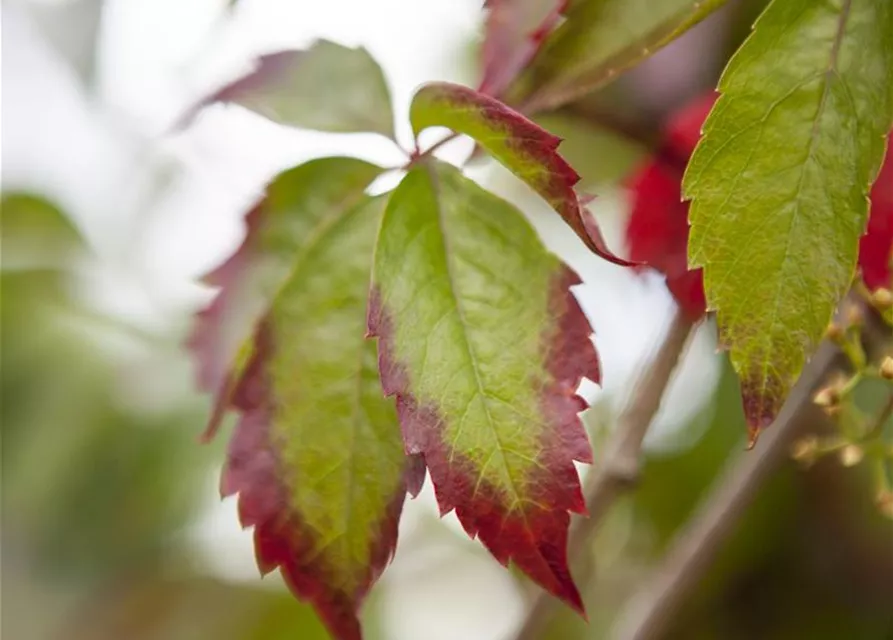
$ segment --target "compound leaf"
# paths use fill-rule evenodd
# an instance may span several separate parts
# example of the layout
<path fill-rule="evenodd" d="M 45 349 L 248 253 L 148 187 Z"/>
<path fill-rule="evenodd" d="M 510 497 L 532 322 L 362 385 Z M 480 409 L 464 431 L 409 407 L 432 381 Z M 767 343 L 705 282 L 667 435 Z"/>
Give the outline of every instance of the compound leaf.
<path fill-rule="evenodd" d="M 885 138 L 893 117 L 893 4 L 882 0 L 839 0 L 831 3 L 808 0 L 774 0 L 756 23 L 753 33 L 730 62 L 719 85 L 720 97 L 704 126 L 704 133 L 684 177 L 683 195 L 691 201 L 690 266 L 703 267 L 708 306 L 717 311 L 721 338 L 741 379 L 743 398 L 752 438 L 772 421 L 853 278 L 860 235 L 866 230 L 868 192 L 884 156 Z"/>
<path fill-rule="evenodd" d="M 535 233 L 517 209 L 471 182 L 452 166 L 426 162 L 410 170 L 392 196 L 382 224 L 375 260 L 369 320 L 370 333 L 379 337 L 379 363 L 385 392 L 395 396 L 407 451 L 422 456 L 431 475 L 442 514 L 454 510 L 467 533 L 478 538 L 502 564 L 512 561 L 543 587 L 582 612 L 582 602 L 568 570 L 566 548 L 569 513 L 586 511 L 573 461 L 591 462 L 591 450 L 578 414 L 586 405 L 575 392 L 582 377 L 599 380 L 599 367 L 588 324 L 569 289 L 580 279 L 542 246 Z"/>

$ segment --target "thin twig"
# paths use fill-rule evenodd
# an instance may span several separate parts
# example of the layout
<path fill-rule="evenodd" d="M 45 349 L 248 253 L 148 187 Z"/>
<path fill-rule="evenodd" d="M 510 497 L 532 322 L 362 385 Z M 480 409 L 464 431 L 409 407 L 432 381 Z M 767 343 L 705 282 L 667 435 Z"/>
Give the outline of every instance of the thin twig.
<path fill-rule="evenodd" d="M 808 426 L 824 419 L 812 401 L 812 393 L 834 369 L 840 352 L 833 344 L 826 342 L 818 350 L 794 387 L 774 423 L 766 430 L 753 451 L 740 453 L 733 459 L 715 483 L 712 491 L 674 540 L 657 570 L 643 581 L 643 589 L 633 597 L 619 617 L 612 636 L 618 640 L 658 640 L 665 633 L 681 603 L 685 601 L 711 564 L 723 542 L 733 530 L 765 478 L 786 458 L 792 440 Z"/>
<path fill-rule="evenodd" d="M 636 390 L 619 419 L 615 432 L 606 448 L 603 463 L 599 469 L 592 472 L 584 490 L 589 516 L 577 520 L 570 534 L 568 553 L 571 563 L 579 571 L 588 572 L 585 552 L 593 534 L 613 503 L 636 484 L 640 473 L 640 455 L 643 440 L 652 421 L 659 408 L 673 371 L 684 349 L 692 330 L 692 323 L 678 310 L 656 355 L 635 385 Z M 543 629 L 560 606 L 560 602 L 545 592 L 539 592 L 515 640 L 538 640 Z"/>

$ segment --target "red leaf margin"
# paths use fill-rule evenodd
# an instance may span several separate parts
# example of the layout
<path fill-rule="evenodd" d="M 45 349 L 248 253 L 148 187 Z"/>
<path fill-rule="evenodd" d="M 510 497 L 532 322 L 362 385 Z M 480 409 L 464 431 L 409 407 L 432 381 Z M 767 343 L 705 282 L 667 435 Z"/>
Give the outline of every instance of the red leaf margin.
<path fill-rule="evenodd" d="M 543 436 L 543 456 L 548 473 L 538 473 L 533 484 L 541 490 L 537 497 L 549 508 L 528 513 L 524 519 L 504 512 L 501 496 L 494 487 L 483 485 L 485 498 L 475 500 L 473 462 L 453 457 L 441 437 L 444 422 L 436 407 L 419 403 L 412 393 L 407 372 L 395 355 L 393 320 L 383 306 L 377 288 L 371 290 L 367 324 L 369 337 L 378 337 L 379 365 L 385 395 L 395 397 L 407 453 L 423 460 L 431 476 L 441 515 L 454 510 L 465 531 L 473 538 L 477 537 L 497 560 L 506 567 L 511 560 L 535 582 L 585 616 L 585 607 L 568 568 L 567 547 L 570 513 L 587 514 L 586 507 L 574 461 L 592 463 L 592 453 L 587 434 L 578 414 L 588 405 L 576 392 L 583 377 L 600 383 L 600 364 L 590 337 L 591 327 L 569 288 L 581 282 L 578 276 L 565 265 L 555 277 L 549 307 L 559 310 L 559 322 L 542 336 L 548 353 L 546 368 L 554 380 L 541 394 L 542 411 L 554 428 Z"/>
<path fill-rule="evenodd" d="M 349 593 L 329 586 L 326 579 L 329 569 L 321 555 L 316 553 L 313 542 L 314 534 L 288 506 L 288 489 L 281 478 L 288 477 L 278 462 L 276 443 L 272 441 L 269 428 L 275 408 L 270 381 L 265 365 L 274 349 L 271 331 L 267 322 L 262 322 L 257 331 L 254 352 L 231 397 L 231 406 L 242 414 L 229 443 L 227 458 L 221 477 L 220 490 L 222 498 L 238 494 L 238 513 L 242 528 L 254 527 L 254 545 L 257 564 L 262 574 L 266 575 L 278 567 L 288 587 L 298 599 L 311 603 L 331 633 L 340 640 L 361 640 L 362 634 L 357 612 L 369 590 L 392 558 L 396 548 L 399 522 L 406 494 L 406 487 L 398 486 L 383 518 L 370 555 L 370 562 L 355 591 Z M 407 461 L 406 486 L 419 488 L 418 465 Z"/>
<path fill-rule="evenodd" d="M 489 11 L 485 24 L 485 37 L 481 53 L 483 72 L 478 91 L 496 97 L 501 95 L 538 52 L 545 39 L 557 25 L 570 4 L 570 0 L 548 0 L 552 5 L 533 30 L 524 33 L 523 15 L 525 0 L 485 0 L 484 9 Z"/>
<path fill-rule="evenodd" d="M 582 178 L 558 152 L 562 138 L 551 134 L 534 122 L 497 99 L 461 85 L 445 82 L 433 82 L 421 87 L 414 97 L 410 115 L 416 135 L 429 126 L 442 126 L 470 135 L 463 125 L 465 112 L 478 113 L 488 130 L 506 132 L 506 148 L 517 156 L 505 157 L 498 148 L 488 147 L 485 140 L 477 141 L 550 204 L 591 251 L 603 259 L 620 266 L 635 266 L 634 262 L 619 257 L 608 248 L 595 219 L 585 205 L 593 197 L 576 192 L 575 187 Z M 445 105 L 436 120 L 417 126 L 414 110 L 420 99 Z M 537 180 L 524 174 L 514 159 L 532 163 L 544 169 L 549 179 Z"/>

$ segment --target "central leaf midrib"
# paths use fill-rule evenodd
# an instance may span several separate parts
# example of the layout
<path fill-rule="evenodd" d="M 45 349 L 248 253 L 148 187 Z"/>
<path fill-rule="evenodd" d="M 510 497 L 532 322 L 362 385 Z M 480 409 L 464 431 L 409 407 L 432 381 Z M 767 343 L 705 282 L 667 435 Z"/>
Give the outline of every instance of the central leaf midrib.
<path fill-rule="evenodd" d="M 357 455 L 357 435 L 361 427 L 362 379 L 365 339 L 363 332 L 359 331 L 356 351 L 355 388 L 352 396 L 350 421 L 352 425 L 350 432 L 350 442 L 345 460 L 346 482 L 348 493 L 342 518 L 343 531 L 315 549 L 312 558 L 318 557 L 331 547 L 337 544 L 342 547 L 342 552 L 351 550 L 347 540 L 354 513 L 353 502 L 355 494 L 354 465 Z M 272 298 L 271 309 L 284 291 L 302 272 L 314 250 L 330 237 L 335 229 L 373 201 L 362 202 L 363 194 L 354 194 L 337 201 L 327 213 L 323 215 L 313 227 L 308 235 L 308 241 L 299 248 L 297 256 L 288 275 L 284 277 L 276 295 Z M 365 307 L 361 313 L 361 318 L 365 320 Z"/>
<path fill-rule="evenodd" d="M 477 394 L 480 399 L 486 413 L 488 425 L 496 442 L 498 452 L 516 504 L 520 504 L 520 494 L 508 464 L 502 442 L 488 405 L 487 398 L 479 372 L 478 359 L 468 336 L 469 331 L 462 307 L 456 291 L 456 286 L 450 263 L 450 249 L 443 217 L 443 213 L 438 194 L 438 183 L 435 171 L 432 167 L 427 166 L 427 174 L 434 194 L 435 212 L 439 233 L 444 254 L 444 266 L 447 276 L 450 294 L 456 311 L 456 315 L 462 330 L 462 335 L 466 353 L 470 362 L 474 375 L 477 388 Z M 450 452 L 450 463 L 451 467 L 456 449 L 453 445 Z M 475 494 L 483 475 L 484 469 L 482 468 L 475 487 Z M 527 521 L 524 509 L 519 509 L 526 525 Z"/>

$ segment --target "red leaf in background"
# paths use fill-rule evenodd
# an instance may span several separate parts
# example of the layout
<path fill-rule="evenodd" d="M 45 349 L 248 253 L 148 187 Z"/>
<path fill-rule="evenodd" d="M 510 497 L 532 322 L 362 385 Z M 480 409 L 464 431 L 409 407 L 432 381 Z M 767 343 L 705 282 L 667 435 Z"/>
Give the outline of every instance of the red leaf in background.
<path fill-rule="evenodd" d="M 673 117 L 666 126 L 663 145 L 656 155 L 632 177 L 629 184 L 633 197 L 626 235 L 630 260 L 645 263 L 665 275 L 668 288 L 684 313 L 695 321 L 705 313 L 706 307 L 701 269 L 690 271 L 687 266 L 688 220 L 688 203 L 681 200 L 681 182 L 686 163 L 699 138 L 701 125 L 716 99 L 716 94 L 712 93 L 696 100 Z"/>
<path fill-rule="evenodd" d="M 859 263 L 864 281 L 868 289 L 891 288 L 893 277 L 890 270 L 890 264 L 893 252 L 893 153 L 890 149 L 890 145 L 893 141 L 893 134 L 888 139 L 888 146 L 885 161 L 871 191 L 871 210 L 866 235 L 860 240 Z"/>
<path fill-rule="evenodd" d="M 569 4 L 569 0 L 487 0 L 484 5 L 489 11 L 485 27 L 485 37 L 482 49 L 483 76 L 479 91 L 498 97 L 525 67 L 536 53 L 547 35 L 553 30 Z"/>
<path fill-rule="evenodd" d="M 713 91 L 696 99 L 672 117 L 666 125 L 662 145 L 657 154 L 630 179 L 629 186 L 632 193 L 631 211 L 627 226 L 626 237 L 630 261 L 644 263 L 665 275 L 668 288 L 684 313 L 694 320 L 700 318 L 706 310 L 701 269 L 690 271 L 687 266 L 688 220 L 689 203 L 681 199 L 681 183 L 686 164 L 700 137 L 701 126 L 718 96 Z M 867 230 L 860 243 L 859 263 L 865 283 L 872 290 L 891 286 L 890 260 L 893 249 L 893 162 L 889 148 L 886 159 L 871 192 L 872 207 Z"/>

